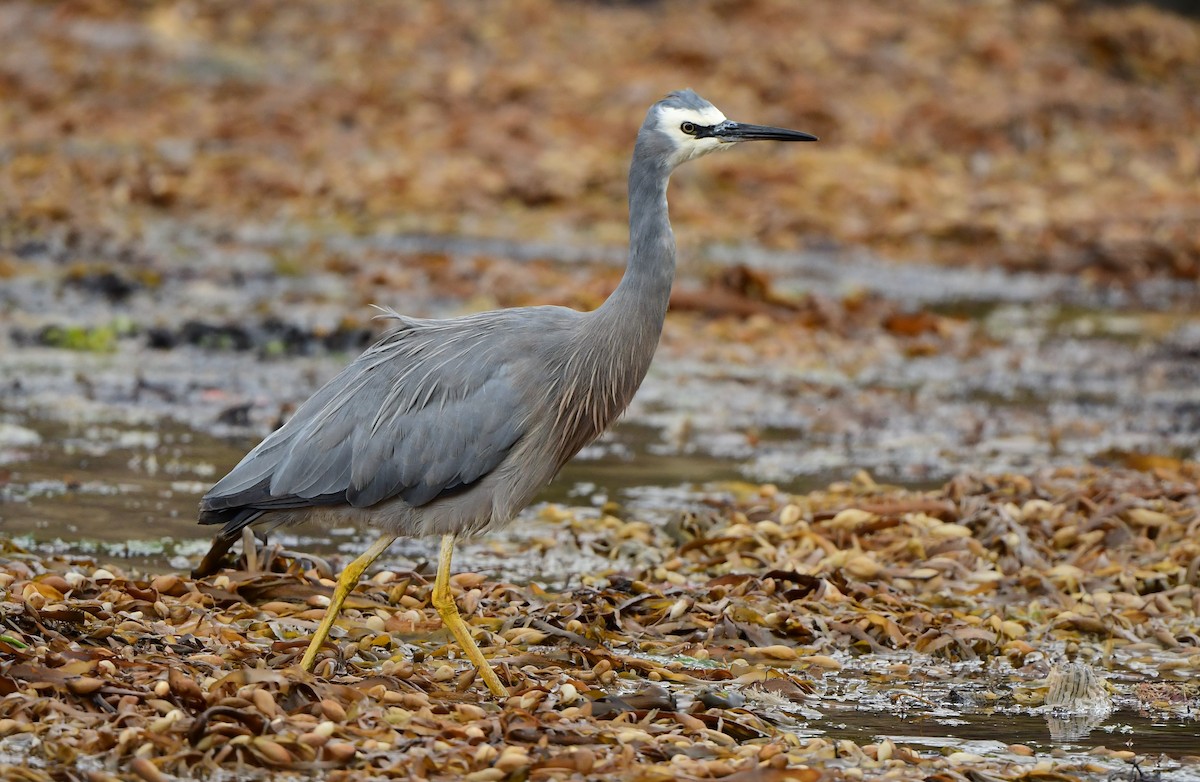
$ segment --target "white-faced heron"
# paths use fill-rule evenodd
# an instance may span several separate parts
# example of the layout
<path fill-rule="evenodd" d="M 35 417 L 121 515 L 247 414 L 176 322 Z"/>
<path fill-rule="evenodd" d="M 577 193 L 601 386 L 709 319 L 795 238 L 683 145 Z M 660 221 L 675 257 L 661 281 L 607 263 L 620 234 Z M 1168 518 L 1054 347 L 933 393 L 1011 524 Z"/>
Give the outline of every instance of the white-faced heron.
<path fill-rule="evenodd" d="M 382 531 L 382 536 L 342 572 L 327 611 L 301 662 L 310 671 L 345 600 L 365 570 L 399 536 L 443 536 L 432 598 L 434 607 L 495 696 L 508 694 L 459 615 L 448 583 L 455 537 L 480 533 L 511 521 L 581 448 L 595 439 L 623 412 L 644 378 L 660 338 L 673 281 L 676 252 L 665 193 L 672 170 L 685 161 L 749 140 L 814 141 L 815 136 L 797 131 L 733 122 L 693 91 L 674 92 L 652 106 L 638 134 L 629 175 L 630 249 L 627 268 L 617 288 L 599 308 L 588 313 L 555 306 L 513 308 L 442 320 L 414 319 L 388 311 L 397 326 L 309 399 L 201 499 L 199 522 L 225 525 L 196 575 L 206 575 L 247 525 L 310 522 L 332 526 L 363 523 Z"/>

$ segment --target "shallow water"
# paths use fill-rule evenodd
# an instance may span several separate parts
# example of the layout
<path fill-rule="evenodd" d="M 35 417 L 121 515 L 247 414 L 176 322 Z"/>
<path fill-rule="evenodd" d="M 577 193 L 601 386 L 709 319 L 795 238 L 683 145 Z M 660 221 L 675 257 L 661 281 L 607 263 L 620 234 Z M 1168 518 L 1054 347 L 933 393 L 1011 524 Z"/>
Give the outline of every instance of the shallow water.
<path fill-rule="evenodd" d="M 814 693 L 796 704 L 762 694 L 753 685 L 739 689 L 746 699 L 745 709 L 800 736 L 852 740 L 860 746 L 886 740 L 921 751 L 965 752 L 1028 766 L 1047 756 L 1106 764 L 1114 772 L 1128 767 L 1123 761 L 1093 751 L 1101 748 L 1116 751 L 1127 750 L 1154 761 L 1155 768 L 1178 780 L 1200 780 L 1200 771 L 1191 760 L 1200 752 L 1200 717 L 1192 707 L 1170 712 L 1145 709 L 1133 695 L 1134 686 L 1143 676 L 1125 669 L 1098 672 L 1114 692 L 1110 703 L 1102 708 L 1071 713 L 1046 706 L 1023 706 L 1013 701 L 1013 690 L 1038 684 L 1001 662 L 946 664 L 918 655 L 837 655 L 843 669 L 813 677 Z M 903 661 L 905 673 L 897 675 L 887 669 Z M 1018 755 L 1011 745 L 1022 745 L 1033 752 Z"/>
<path fill-rule="evenodd" d="M 216 530 L 195 523 L 199 497 L 256 442 L 244 436 L 222 438 L 175 425 L 155 428 L 110 423 L 77 425 L 0 413 L 0 420 L 21 419 L 21 429 L 39 441 L 24 444 L 4 468 L 0 491 L 0 529 L 32 548 L 47 552 L 102 553 L 154 571 L 184 569 L 184 559 L 200 553 Z M 528 527 L 546 502 L 598 507 L 611 500 L 631 504 L 641 513 L 667 512 L 703 484 L 740 478 L 733 464 L 704 455 L 658 456 L 646 452 L 645 432 L 629 426 L 606 438 L 565 469 L 516 525 Z M 358 546 L 362 536 L 355 531 L 299 527 L 278 536 L 287 544 L 325 556 Z M 432 551 L 432 544 L 413 547 L 419 558 Z M 651 487 L 678 487 L 674 492 L 646 491 Z"/>
<path fill-rule="evenodd" d="M 1200 722 L 1194 712 L 1156 713 L 1140 709 L 1131 696 L 1118 694 L 1113 708 L 1095 713 L 1065 714 L 1045 706 L 1031 708 L 1014 705 L 1009 698 L 992 705 L 971 695 L 980 688 L 977 671 L 961 671 L 939 682 L 906 682 L 897 690 L 866 694 L 880 686 L 878 681 L 851 684 L 849 692 L 836 699 L 822 698 L 816 706 L 822 712 L 821 729 L 832 737 L 877 741 L 887 737 L 897 743 L 928 747 L 947 746 L 992 757 L 1014 757 L 1008 745 L 1025 744 L 1040 755 L 1049 753 L 1077 755 L 1099 747 L 1115 750 L 1130 750 L 1140 755 L 1178 758 L 1200 752 Z M 1120 689 L 1132 690 L 1132 682 Z"/>
<path fill-rule="evenodd" d="M 1124 464 L 1129 458 L 1195 458 L 1200 427 L 1200 319 L 1186 312 L 1109 314 L 1060 308 L 1044 311 L 1002 305 L 967 327 L 986 335 L 987 349 L 968 346 L 925 356 L 893 356 L 876 348 L 852 371 L 833 358 L 828 366 L 742 365 L 695 360 L 686 340 L 665 347 L 621 426 L 570 464 L 539 500 L 588 505 L 645 500 L 663 487 L 684 491 L 726 479 L 774 483 L 787 490 L 803 490 L 867 470 L 879 481 L 910 486 L 934 486 L 963 470 L 1021 471 L 1051 464 Z M 0 510 L 0 528 L 12 535 L 32 535 L 36 539 L 124 545 L 132 555 L 165 551 L 207 536 L 193 521 L 198 497 L 301 400 L 348 361 L 348 354 L 322 354 L 265 360 L 253 354 L 187 347 L 151 352 L 131 343 L 105 354 L 32 347 L 1 352 L 0 356 Z M 322 532 L 298 530 L 305 545 L 321 547 Z"/>

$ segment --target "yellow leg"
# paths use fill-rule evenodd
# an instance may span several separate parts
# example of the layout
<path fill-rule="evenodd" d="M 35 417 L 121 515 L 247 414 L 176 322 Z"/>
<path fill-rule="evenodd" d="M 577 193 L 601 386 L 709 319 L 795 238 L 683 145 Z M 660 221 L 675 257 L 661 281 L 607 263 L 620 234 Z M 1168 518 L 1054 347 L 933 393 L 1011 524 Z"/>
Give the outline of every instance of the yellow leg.
<path fill-rule="evenodd" d="M 398 537 L 393 535 L 385 535 L 380 538 L 363 554 L 345 567 L 337 582 L 331 602 L 322 620 L 305 653 L 301 663 L 303 670 L 311 672 L 314 666 L 317 654 L 325 642 L 345 600 L 353 590 L 364 572 L 388 547 Z"/>
<path fill-rule="evenodd" d="M 509 694 L 471 636 L 468 628 L 459 614 L 449 586 L 449 580 L 455 535 L 447 534 L 442 537 L 441 549 L 432 598 L 432 602 L 446 626 L 451 632 L 463 651 L 474 665 L 492 694 L 498 697 L 505 697 Z"/>

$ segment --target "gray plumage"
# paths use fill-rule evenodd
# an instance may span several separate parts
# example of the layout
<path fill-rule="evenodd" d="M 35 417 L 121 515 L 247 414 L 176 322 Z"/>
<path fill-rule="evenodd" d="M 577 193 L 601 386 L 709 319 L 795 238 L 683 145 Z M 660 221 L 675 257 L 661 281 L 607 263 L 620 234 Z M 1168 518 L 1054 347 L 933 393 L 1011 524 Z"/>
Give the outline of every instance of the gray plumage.
<path fill-rule="evenodd" d="M 397 535 L 474 534 L 509 521 L 583 447 L 605 430 L 626 408 L 646 374 L 661 334 L 675 269 L 675 246 L 668 218 L 666 191 L 670 173 L 679 163 L 739 140 L 815 140 L 804 133 L 732 123 L 696 93 L 682 90 L 653 105 L 639 132 L 629 175 L 630 251 L 627 269 L 615 292 L 594 312 L 582 312 L 551 306 L 516 308 L 442 320 L 413 319 L 388 311 L 397 326 L 310 398 L 201 499 L 200 523 L 223 525 L 224 549 L 248 524 L 365 523 Z"/>

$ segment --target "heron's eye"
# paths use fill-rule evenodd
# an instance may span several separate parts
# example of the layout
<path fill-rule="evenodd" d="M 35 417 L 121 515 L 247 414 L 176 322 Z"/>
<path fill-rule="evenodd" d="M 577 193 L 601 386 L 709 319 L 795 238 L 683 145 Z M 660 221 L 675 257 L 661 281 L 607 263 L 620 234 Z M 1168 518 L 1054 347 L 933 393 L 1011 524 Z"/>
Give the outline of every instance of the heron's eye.
<path fill-rule="evenodd" d="M 684 122 L 680 127 L 682 132 L 688 135 L 695 135 L 697 131 L 697 127 L 694 123 L 690 122 Z"/>

